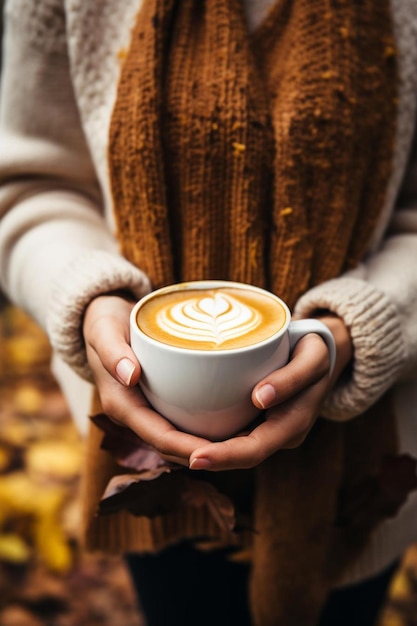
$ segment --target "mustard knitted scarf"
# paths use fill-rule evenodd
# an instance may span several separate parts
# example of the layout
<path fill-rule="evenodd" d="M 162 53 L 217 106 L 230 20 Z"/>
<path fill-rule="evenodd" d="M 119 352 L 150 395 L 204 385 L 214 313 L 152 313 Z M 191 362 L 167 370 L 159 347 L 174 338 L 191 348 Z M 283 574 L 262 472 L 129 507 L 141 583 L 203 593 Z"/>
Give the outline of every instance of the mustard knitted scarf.
<path fill-rule="evenodd" d="M 279 0 L 261 27 L 249 35 L 241 0 L 144 0 L 124 63 L 111 125 L 109 165 L 116 220 L 122 253 L 150 276 L 154 287 L 178 281 L 216 278 L 247 282 L 269 288 L 293 306 L 299 296 L 313 286 L 336 276 L 361 261 L 381 210 L 390 169 L 396 121 L 396 62 L 388 0 Z M 379 519 L 379 514 L 362 515 L 339 498 L 376 470 L 385 454 L 395 452 L 395 434 L 392 417 L 385 403 L 383 415 L 377 406 L 365 417 L 342 424 L 319 420 L 303 445 L 297 450 L 280 451 L 253 472 L 225 472 L 212 478 L 233 498 L 246 481 L 254 530 L 251 594 L 254 623 L 260 626 L 283 624 L 301 626 L 315 623 L 333 575 L 339 573 L 351 551 L 359 551 L 366 535 Z M 200 536 L 209 531 L 206 520 L 185 520 L 179 512 L 171 521 L 124 518 L 125 548 L 142 549 L 157 548 L 183 536 Z M 90 543 L 97 542 L 90 527 Z"/>

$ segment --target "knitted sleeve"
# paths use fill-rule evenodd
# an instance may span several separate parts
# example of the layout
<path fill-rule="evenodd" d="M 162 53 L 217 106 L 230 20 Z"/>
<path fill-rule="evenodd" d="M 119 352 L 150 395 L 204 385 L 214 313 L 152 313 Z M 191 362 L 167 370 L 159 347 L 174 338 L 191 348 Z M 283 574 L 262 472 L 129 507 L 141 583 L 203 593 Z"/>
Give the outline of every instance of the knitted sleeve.
<path fill-rule="evenodd" d="M 396 211 L 389 235 L 379 250 L 358 268 L 346 275 L 318 286 L 305 294 L 296 305 L 295 311 L 298 315 L 307 316 L 313 315 L 321 309 L 328 309 L 342 317 L 350 331 L 354 347 L 353 365 L 351 375 L 341 380 L 327 399 L 323 414 L 330 419 L 345 420 L 360 414 L 374 403 L 399 380 L 417 377 L 417 196 L 408 198 L 407 205 Z"/>
<path fill-rule="evenodd" d="M 303 317 L 313 316 L 321 310 L 330 310 L 343 319 L 350 332 L 354 348 L 352 372 L 349 376 L 342 376 L 338 383 L 326 400 L 323 410 L 323 416 L 336 420 L 345 420 L 360 414 L 372 405 L 390 387 L 396 382 L 407 358 L 407 349 L 401 319 L 396 307 L 385 293 L 376 288 L 368 281 L 347 277 L 343 277 L 325 283 L 306 293 L 298 302 L 295 308 L 295 313 Z"/>
<path fill-rule="evenodd" d="M 12 0 L 6 6 L 0 126 L 0 286 L 11 300 L 28 312 L 48 333 L 54 350 L 84 377 L 88 375 L 80 328 L 83 311 L 90 300 L 100 293 L 125 287 L 139 297 L 150 288 L 146 277 L 122 258 L 118 252 L 115 240 L 103 218 L 103 198 L 87 143 L 84 136 L 73 92 L 66 46 L 65 17 L 60 0 Z"/>

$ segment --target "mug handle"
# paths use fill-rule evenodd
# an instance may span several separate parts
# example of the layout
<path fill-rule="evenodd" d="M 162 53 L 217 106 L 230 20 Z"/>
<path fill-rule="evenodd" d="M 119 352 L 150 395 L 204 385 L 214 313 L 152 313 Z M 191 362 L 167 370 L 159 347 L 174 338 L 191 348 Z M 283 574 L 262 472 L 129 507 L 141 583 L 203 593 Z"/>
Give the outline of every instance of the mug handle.
<path fill-rule="evenodd" d="M 314 319 L 304 319 L 300 320 L 291 321 L 288 328 L 290 344 L 290 350 L 292 351 L 298 341 L 307 334 L 311 333 L 315 333 L 321 336 L 324 341 L 325 342 L 329 352 L 330 366 L 329 376 L 331 376 L 334 369 L 336 357 L 336 344 L 332 333 L 328 327 L 321 321 Z"/>

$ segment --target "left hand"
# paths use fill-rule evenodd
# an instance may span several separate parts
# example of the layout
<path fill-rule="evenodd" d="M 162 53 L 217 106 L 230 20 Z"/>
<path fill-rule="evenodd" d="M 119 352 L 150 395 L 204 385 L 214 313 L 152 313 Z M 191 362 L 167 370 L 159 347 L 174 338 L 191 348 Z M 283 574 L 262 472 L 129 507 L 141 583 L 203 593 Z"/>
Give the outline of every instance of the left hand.
<path fill-rule="evenodd" d="M 296 447 L 302 443 L 318 417 L 326 395 L 350 361 L 354 352 L 349 332 L 342 319 L 335 316 L 329 315 L 318 318 L 328 326 L 334 335 L 336 346 L 336 363 L 331 379 L 329 375 L 330 363 L 328 350 L 320 335 L 308 334 L 297 343 L 288 364 L 267 376 L 255 386 L 251 398 L 258 408 L 266 410 L 265 420 L 251 431 L 221 442 L 209 443 L 194 450 L 189 458 L 190 469 L 214 471 L 249 468 L 255 466 L 280 449 Z"/>

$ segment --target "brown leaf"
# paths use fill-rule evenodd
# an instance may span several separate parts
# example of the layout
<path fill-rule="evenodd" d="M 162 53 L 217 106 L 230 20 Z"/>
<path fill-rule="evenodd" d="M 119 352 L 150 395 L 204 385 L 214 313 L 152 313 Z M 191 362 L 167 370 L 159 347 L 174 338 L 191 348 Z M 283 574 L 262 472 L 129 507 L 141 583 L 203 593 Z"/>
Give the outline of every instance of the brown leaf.
<path fill-rule="evenodd" d="M 208 482 L 197 480 L 188 479 L 186 483 L 186 488 L 182 495 L 183 502 L 188 506 L 198 508 L 206 507 L 209 513 L 218 525 L 220 530 L 226 533 L 231 533 L 235 526 L 236 522 L 234 505 L 228 497 L 218 491 L 215 486 Z"/>
<path fill-rule="evenodd" d="M 182 506 L 194 508 L 206 508 L 208 513 L 214 520 L 222 532 L 228 534 L 233 532 L 236 522 L 234 505 L 229 498 L 220 492 L 210 483 L 189 478 L 184 470 L 172 472 L 166 466 L 155 470 L 144 471 L 138 474 L 124 474 L 113 477 L 109 482 L 99 505 L 99 514 L 103 515 L 113 513 L 122 510 L 128 510 L 132 515 L 153 517 L 171 512 Z"/>
<path fill-rule="evenodd" d="M 128 510 L 132 515 L 152 517 L 168 513 L 179 506 L 181 499 L 180 494 L 184 487 L 184 478 L 181 472 L 172 472 L 167 466 L 154 470 L 144 471 L 137 474 L 124 474 L 116 476 L 111 479 L 99 504 L 99 514 L 103 515 L 112 513 L 122 510 Z M 157 478 L 157 485 L 153 484 Z"/>
<path fill-rule="evenodd" d="M 31 612 L 22 607 L 16 606 L 9 606 L 4 609 L 0 612 L 0 623 L 4 626 L 42 626 L 43 622 L 39 619 Z"/>
<path fill-rule="evenodd" d="M 347 486 L 342 490 L 340 500 L 340 510 L 337 522 L 339 527 L 348 526 L 355 528 L 370 528 L 375 524 L 387 518 L 394 517 L 405 502 L 410 492 L 417 488 L 417 476 L 416 471 L 417 461 L 410 456 L 404 455 L 386 457 L 382 462 L 379 472 L 364 479 L 360 482 Z"/>
<path fill-rule="evenodd" d="M 103 414 L 98 414 L 91 417 L 92 422 L 104 432 L 102 447 L 113 455 L 120 466 L 135 470 L 134 472 L 117 475 L 110 480 L 100 501 L 98 514 L 103 515 L 125 510 L 136 516 L 146 516 L 151 518 L 168 513 L 182 506 L 197 508 L 205 507 L 222 532 L 230 534 L 236 525 L 235 509 L 233 503 L 211 483 L 197 479 L 191 479 L 183 468 L 166 462 L 131 430 L 118 425 Z"/>
<path fill-rule="evenodd" d="M 115 458 L 120 466 L 137 471 L 155 469 L 161 466 L 166 466 L 170 467 L 160 456 L 160 455 L 149 446 L 130 429 L 120 426 L 111 420 L 104 414 L 96 414 L 89 419 L 104 432 L 104 435 L 101 447 L 112 454 Z"/>

